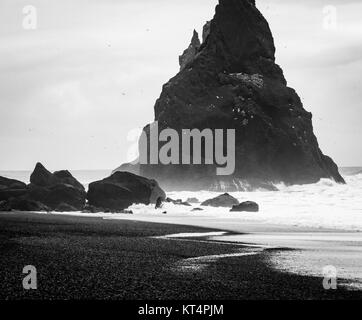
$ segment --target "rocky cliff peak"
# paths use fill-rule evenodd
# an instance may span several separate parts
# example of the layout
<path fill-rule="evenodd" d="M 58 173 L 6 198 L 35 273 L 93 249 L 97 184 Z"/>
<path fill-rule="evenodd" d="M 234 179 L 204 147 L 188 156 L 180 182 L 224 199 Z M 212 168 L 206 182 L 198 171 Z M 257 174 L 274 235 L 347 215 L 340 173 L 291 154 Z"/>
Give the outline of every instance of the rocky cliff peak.
<path fill-rule="evenodd" d="M 288 87 L 281 68 L 275 62 L 275 49 L 273 36 L 266 20 L 258 10 L 253 0 L 219 0 L 214 17 L 205 27 L 202 45 L 195 30 L 190 46 L 180 58 L 181 69 L 179 73 L 165 84 L 161 94 L 155 105 L 155 120 L 160 124 L 160 131 L 164 128 L 173 128 L 179 132 L 183 129 L 236 129 L 236 171 L 231 177 L 220 177 L 215 175 L 215 167 L 211 165 L 165 166 L 142 165 L 138 167 L 141 175 L 157 179 L 165 186 L 171 189 L 205 189 L 244 190 L 246 186 L 261 185 L 266 182 L 305 183 L 313 183 L 322 178 L 332 178 L 338 182 L 344 182 L 335 163 L 321 152 L 316 138 L 313 132 L 312 115 L 305 110 L 299 97 L 294 89 Z M 149 133 L 148 125 L 144 132 Z"/>
<path fill-rule="evenodd" d="M 190 45 L 189 46 L 183 53 L 179 58 L 180 68 L 180 70 L 182 70 L 195 58 L 197 54 L 201 44 L 199 38 L 199 36 L 196 30 L 194 30 Z"/>

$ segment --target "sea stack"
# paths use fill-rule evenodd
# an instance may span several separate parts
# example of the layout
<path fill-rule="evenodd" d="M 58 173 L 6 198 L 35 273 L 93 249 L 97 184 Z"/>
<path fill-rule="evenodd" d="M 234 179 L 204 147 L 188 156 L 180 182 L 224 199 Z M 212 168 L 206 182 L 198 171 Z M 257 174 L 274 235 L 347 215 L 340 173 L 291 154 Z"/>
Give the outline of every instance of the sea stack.
<path fill-rule="evenodd" d="M 214 18 L 204 26 L 202 43 L 194 31 L 191 44 L 180 59 L 181 69 L 179 73 L 163 86 L 163 90 L 155 105 L 155 121 L 158 121 L 159 131 L 170 127 L 181 134 L 182 129 L 236 129 L 236 169 L 232 176 L 217 176 L 215 165 L 126 165 L 127 170 L 156 180 L 167 190 L 217 190 L 230 191 L 251 189 L 269 185 L 274 182 L 283 182 L 287 184 L 301 184 L 314 183 L 323 178 L 331 178 L 340 183 L 344 183 L 336 164 L 320 150 L 317 139 L 313 132 L 312 114 L 304 109 L 301 100 L 293 88 L 289 87 L 281 69 L 275 62 L 275 49 L 273 37 L 267 22 L 257 8 L 254 0 L 219 0 Z M 150 124 L 143 131 L 149 136 Z"/>

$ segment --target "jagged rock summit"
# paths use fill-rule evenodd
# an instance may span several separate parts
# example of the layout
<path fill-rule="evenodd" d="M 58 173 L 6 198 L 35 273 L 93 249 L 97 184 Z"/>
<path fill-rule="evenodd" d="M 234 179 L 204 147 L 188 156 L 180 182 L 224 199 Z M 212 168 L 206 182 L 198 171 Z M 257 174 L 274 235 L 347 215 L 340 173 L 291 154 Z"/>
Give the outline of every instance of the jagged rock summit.
<path fill-rule="evenodd" d="M 251 0 L 219 0 L 214 18 L 204 26 L 202 44 L 195 32 L 190 46 L 180 58 L 181 71 L 163 86 L 163 90 L 155 105 L 155 121 L 158 121 L 160 129 L 173 128 L 180 133 L 182 129 L 236 129 L 236 169 L 233 175 L 228 177 L 216 176 L 214 165 L 128 165 L 127 170 L 156 180 L 167 189 L 182 189 L 190 190 L 207 189 L 231 191 L 257 188 L 270 182 L 284 182 L 288 184 L 314 183 L 323 178 L 333 178 L 336 182 L 345 183 L 334 161 L 322 153 L 313 132 L 312 114 L 305 110 L 299 97 L 293 89 L 288 87 L 282 70 L 275 62 L 275 49 L 273 37 L 267 22 Z M 149 135 L 150 125 L 143 130 Z"/>
<path fill-rule="evenodd" d="M 179 58 L 180 70 L 182 71 L 190 62 L 194 60 L 195 57 L 199 50 L 201 44 L 199 39 L 199 35 L 195 29 L 193 35 L 191 42 L 189 46 L 183 53 Z"/>

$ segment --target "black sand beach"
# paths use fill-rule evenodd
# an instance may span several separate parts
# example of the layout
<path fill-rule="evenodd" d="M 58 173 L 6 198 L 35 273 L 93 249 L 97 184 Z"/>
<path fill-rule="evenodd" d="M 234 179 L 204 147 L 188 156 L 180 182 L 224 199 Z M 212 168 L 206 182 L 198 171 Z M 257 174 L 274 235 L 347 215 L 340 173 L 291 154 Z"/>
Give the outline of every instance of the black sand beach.
<path fill-rule="evenodd" d="M 178 240 L 156 239 L 152 237 L 178 233 L 207 232 L 218 231 L 196 227 L 121 220 L 104 220 L 100 218 L 76 217 L 49 214 L 45 215 L 26 213 L 0 213 L 0 250 L 2 258 L 0 262 L 0 280 L 2 284 L 0 299 L 16 300 L 21 299 L 61 299 L 164 300 L 177 299 L 195 300 L 306 299 L 362 299 L 362 292 L 341 290 L 327 291 L 323 289 L 321 278 L 317 278 L 288 274 L 273 270 L 268 265 L 268 260 L 274 250 L 265 250 L 255 255 L 223 258 L 211 263 L 201 270 L 181 270 L 182 262 L 186 259 L 204 256 L 235 253 L 249 250 L 240 246 L 213 242 L 197 242 Z M 38 289 L 27 291 L 22 288 L 23 270 L 25 265 L 35 265 L 38 273 Z"/>

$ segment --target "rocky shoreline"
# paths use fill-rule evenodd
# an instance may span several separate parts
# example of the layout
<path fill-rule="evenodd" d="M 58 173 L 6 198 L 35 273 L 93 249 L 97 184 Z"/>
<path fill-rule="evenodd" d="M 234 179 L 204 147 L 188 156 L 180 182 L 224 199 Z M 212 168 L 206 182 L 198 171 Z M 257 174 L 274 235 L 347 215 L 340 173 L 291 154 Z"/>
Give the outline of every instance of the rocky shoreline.
<path fill-rule="evenodd" d="M 190 198 L 184 201 L 180 199 L 174 200 L 168 197 L 157 181 L 126 172 L 116 172 L 103 179 L 89 184 L 88 190 L 67 170 L 58 171 L 51 173 L 41 163 L 37 163 L 30 177 L 30 181 L 28 185 L 20 181 L 3 177 L 0 177 L 0 211 L 53 212 L 116 213 L 133 214 L 129 207 L 135 204 L 153 205 L 158 209 L 162 209 L 163 203 L 171 203 L 176 206 L 183 206 L 194 211 L 203 211 L 203 207 L 218 207 L 229 208 L 233 212 L 259 211 L 259 206 L 255 203 L 248 202 L 240 203 L 237 199 L 226 193 L 202 203 L 196 198 Z M 168 214 L 164 210 L 162 214 Z"/>
<path fill-rule="evenodd" d="M 129 213 L 126 209 L 131 205 L 135 203 L 150 204 L 155 204 L 166 199 L 166 194 L 159 186 L 157 182 L 125 172 L 118 172 L 100 181 L 96 181 L 90 184 L 88 190 L 66 170 L 52 173 L 45 168 L 41 163 L 37 163 L 35 168 L 30 177 L 30 184 L 27 185 L 21 181 L 0 177 L 0 211 L 10 211 L 14 210 L 18 211 L 63 212 L 70 212 L 79 211 L 91 213 L 102 212 Z"/>

